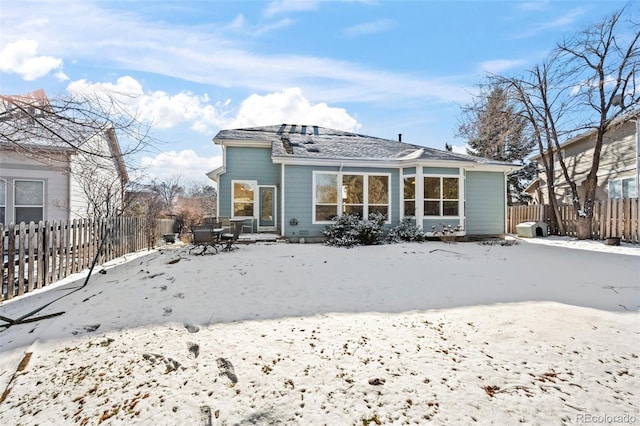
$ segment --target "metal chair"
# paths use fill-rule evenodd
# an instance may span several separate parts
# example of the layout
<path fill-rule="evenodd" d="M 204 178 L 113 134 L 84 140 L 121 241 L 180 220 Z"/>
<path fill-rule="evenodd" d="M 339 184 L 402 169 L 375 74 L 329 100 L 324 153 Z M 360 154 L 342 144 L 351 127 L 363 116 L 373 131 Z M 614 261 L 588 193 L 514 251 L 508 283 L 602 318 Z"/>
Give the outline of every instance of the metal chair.
<path fill-rule="evenodd" d="M 192 227 L 193 239 L 192 246 L 189 250 L 190 253 L 197 248 L 203 248 L 199 255 L 203 255 L 208 252 L 210 248 L 216 252 L 210 252 L 213 254 L 218 254 L 218 246 L 222 244 L 220 237 L 221 232 L 217 231 L 215 227 L 211 225 L 197 225 Z"/>
<path fill-rule="evenodd" d="M 231 233 L 223 233 L 221 236 L 221 241 L 223 245 L 222 251 L 228 252 L 239 248 L 236 244 L 238 238 L 242 231 L 242 223 L 234 223 L 233 232 Z"/>

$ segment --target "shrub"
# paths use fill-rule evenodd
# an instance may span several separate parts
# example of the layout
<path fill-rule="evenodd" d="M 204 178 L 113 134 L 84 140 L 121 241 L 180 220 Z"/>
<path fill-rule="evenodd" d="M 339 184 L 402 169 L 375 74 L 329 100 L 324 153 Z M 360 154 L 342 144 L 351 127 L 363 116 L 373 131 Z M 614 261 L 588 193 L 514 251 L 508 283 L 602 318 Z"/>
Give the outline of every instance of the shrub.
<path fill-rule="evenodd" d="M 453 227 L 451 225 L 440 223 L 437 227 L 435 224 L 432 228 L 433 235 L 439 237 L 441 241 L 448 243 L 455 242 L 457 237 L 455 234 L 463 229 L 460 225 Z"/>
<path fill-rule="evenodd" d="M 397 243 L 402 241 L 415 242 L 420 242 L 426 240 L 426 235 L 423 231 L 422 228 L 413 223 L 414 217 L 404 217 L 401 222 L 390 230 L 387 235 L 387 241 L 391 243 Z"/>
<path fill-rule="evenodd" d="M 384 215 L 376 213 L 370 215 L 368 220 L 362 219 L 355 215 L 348 214 L 334 218 L 334 223 L 326 227 L 322 234 L 326 237 L 325 244 L 332 246 L 349 247 L 357 245 L 371 245 L 381 243 L 383 235 L 383 225 L 386 219 Z"/>

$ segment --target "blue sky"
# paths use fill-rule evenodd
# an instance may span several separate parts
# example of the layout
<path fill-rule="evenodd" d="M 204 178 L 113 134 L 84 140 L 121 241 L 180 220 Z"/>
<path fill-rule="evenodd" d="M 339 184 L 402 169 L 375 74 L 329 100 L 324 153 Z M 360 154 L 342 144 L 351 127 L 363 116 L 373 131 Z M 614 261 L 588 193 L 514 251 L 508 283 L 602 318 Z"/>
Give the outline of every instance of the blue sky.
<path fill-rule="evenodd" d="M 221 151 L 211 140 L 220 129 L 288 123 L 313 124 L 392 139 L 402 132 L 404 142 L 444 149 L 445 141 L 463 150 L 464 141 L 455 137 L 460 107 L 468 102 L 485 72 L 518 74 L 543 60 L 557 42 L 598 21 L 628 3 L 624 1 L 429 1 L 352 0 L 336 1 L 127 1 L 56 1 L 2 0 L 0 7 L 0 93 L 19 94 L 43 88 L 49 96 L 107 87 L 136 96 L 128 101 L 144 120 L 154 123 L 153 135 L 166 142 L 134 159 L 145 166 L 149 177 L 182 176 L 183 181 L 206 181 L 205 173 L 221 165 Z"/>

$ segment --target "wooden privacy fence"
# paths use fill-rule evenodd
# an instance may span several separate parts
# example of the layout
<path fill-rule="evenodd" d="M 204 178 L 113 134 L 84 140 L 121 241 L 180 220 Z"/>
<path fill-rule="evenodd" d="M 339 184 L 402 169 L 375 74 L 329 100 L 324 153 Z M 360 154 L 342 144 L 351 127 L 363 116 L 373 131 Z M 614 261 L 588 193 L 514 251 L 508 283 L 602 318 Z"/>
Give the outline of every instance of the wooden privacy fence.
<path fill-rule="evenodd" d="M 626 199 L 612 199 L 597 201 L 594 206 L 594 212 L 592 226 L 592 238 L 597 239 L 605 239 L 609 237 L 620 237 L 622 241 L 634 243 L 640 242 L 639 218 L 639 198 L 628 198 Z M 541 221 L 551 225 L 551 208 L 547 205 L 531 205 L 529 206 L 513 206 L 508 208 L 508 220 L 507 225 L 509 233 L 516 233 L 517 224 L 530 221 Z M 561 220 L 565 228 L 564 235 L 577 236 L 577 216 L 572 205 L 560 205 Z M 559 235 L 558 229 L 553 229 L 550 225 L 549 233 Z"/>
<path fill-rule="evenodd" d="M 2 240 L 0 247 L 0 274 L 2 278 L 1 285 L 0 300 L 5 300 L 45 286 L 73 274 L 89 268 L 108 229 L 109 233 L 98 263 L 100 264 L 129 253 L 154 246 L 156 241 L 149 241 L 147 231 L 149 223 L 146 218 L 128 218 L 121 217 L 99 220 L 83 219 L 66 222 L 48 222 L 11 224 L 5 228 L 0 223 L 0 233 Z M 169 223 L 159 222 L 158 227 L 169 227 Z"/>

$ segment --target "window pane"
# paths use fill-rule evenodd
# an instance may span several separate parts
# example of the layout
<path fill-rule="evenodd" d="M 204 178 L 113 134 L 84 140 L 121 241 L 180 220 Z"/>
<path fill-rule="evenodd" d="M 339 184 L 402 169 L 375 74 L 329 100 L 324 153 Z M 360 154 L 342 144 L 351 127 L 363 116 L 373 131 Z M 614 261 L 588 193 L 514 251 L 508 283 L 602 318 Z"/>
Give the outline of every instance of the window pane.
<path fill-rule="evenodd" d="M 5 206 L 6 204 L 6 182 L 2 180 L 0 180 L 0 206 Z"/>
<path fill-rule="evenodd" d="M 622 196 L 622 188 L 621 181 L 619 180 L 614 180 L 609 182 L 609 198 L 621 198 Z"/>
<path fill-rule="evenodd" d="M 38 221 L 43 220 L 43 207 L 15 207 L 15 223 L 25 222 L 26 223 L 32 221 L 37 223 Z"/>
<path fill-rule="evenodd" d="M 370 206 L 369 209 L 369 214 L 376 213 L 383 214 L 388 220 L 388 206 Z"/>
<path fill-rule="evenodd" d="M 316 201 L 319 203 L 330 203 L 337 204 L 338 199 L 337 194 L 337 175 L 333 174 L 316 174 Z"/>
<path fill-rule="evenodd" d="M 439 216 L 440 214 L 440 202 L 438 201 L 425 201 L 424 204 L 424 215 L 431 216 Z"/>
<path fill-rule="evenodd" d="M 624 198 L 633 198 L 637 197 L 637 190 L 636 185 L 635 178 L 629 178 L 631 179 L 626 179 L 622 180 L 622 194 Z"/>
<path fill-rule="evenodd" d="M 363 206 L 361 205 L 344 205 L 343 208 L 343 213 L 346 214 L 352 214 L 357 216 L 361 218 L 363 217 Z"/>
<path fill-rule="evenodd" d="M 407 216 L 415 216 L 415 201 L 405 201 L 404 204 L 404 215 Z"/>
<path fill-rule="evenodd" d="M 458 178 L 443 178 L 443 199 L 458 199 Z"/>
<path fill-rule="evenodd" d="M 249 217 L 253 216 L 253 203 L 234 203 L 234 216 L 249 216 Z"/>
<path fill-rule="evenodd" d="M 440 178 L 436 177 L 424 177 L 424 198 L 431 199 L 440 199 Z"/>
<path fill-rule="evenodd" d="M 5 207 L 0 207 L 0 223 L 5 224 Z"/>
<path fill-rule="evenodd" d="M 15 180 L 15 205 L 32 205 L 43 206 L 43 182 L 39 181 L 19 181 Z"/>
<path fill-rule="evenodd" d="M 443 216 L 457 216 L 458 214 L 458 201 L 443 201 Z"/>
<path fill-rule="evenodd" d="M 388 176 L 368 176 L 368 204 L 388 204 Z"/>
<path fill-rule="evenodd" d="M 254 198 L 254 192 L 252 186 L 248 184 L 235 182 L 234 185 L 234 202 L 253 202 Z"/>
<path fill-rule="evenodd" d="M 363 196 L 363 175 L 343 175 L 343 202 L 350 204 L 362 204 L 364 199 Z"/>
<path fill-rule="evenodd" d="M 316 205 L 316 216 L 315 221 L 329 221 L 333 219 L 337 214 L 337 205 Z"/>
<path fill-rule="evenodd" d="M 404 178 L 404 199 L 415 199 L 415 177 L 411 177 L 409 178 Z"/>

